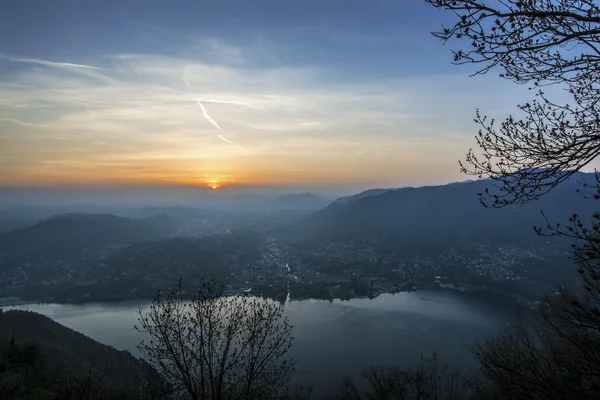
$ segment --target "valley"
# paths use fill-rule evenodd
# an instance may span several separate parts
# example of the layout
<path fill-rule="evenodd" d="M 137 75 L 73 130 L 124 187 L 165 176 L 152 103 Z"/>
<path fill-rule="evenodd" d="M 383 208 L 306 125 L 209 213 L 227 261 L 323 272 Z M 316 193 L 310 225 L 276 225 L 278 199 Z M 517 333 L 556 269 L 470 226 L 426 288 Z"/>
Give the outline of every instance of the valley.
<path fill-rule="evenodd" d="M 482 183 L 465 182 L 435 187 L 372 191 L 339 200 L 320 210 L 276 210 L 269 212 L 239 209 L 235 211 L 186 207 L 154 207 L 136 211 L 137 218 L 104 214 L 61 214 L 22 228 L 0 235 L 0 303 L 7 304 L 22 302 L 76 302 L 151 298 L 157 290 L 169 292 L 181 279 L 189 293 L 203 279 L 213 279 L 222 284 L 226 293 L 245 292 L 278 300 L 374 298 L 380 294 L 427 289 L 449 289 L 500 293 L 530 304 L 561 282 L 567 284 L 576 278 L 564 240 L 536 235 L 531 228 L 544 220 L 538 217 L 541 209 L 555 216 L 565 214 L 563 203 L 574 209 L 590 206 L 567 188 L 549 195 L 545 203 L 512 209 L 490 210 L 461 200 L 475 197 Z M 531 224 L 527 234 L 512 227 Z M 431 212 L 443 206 L 453 213 Z"/>

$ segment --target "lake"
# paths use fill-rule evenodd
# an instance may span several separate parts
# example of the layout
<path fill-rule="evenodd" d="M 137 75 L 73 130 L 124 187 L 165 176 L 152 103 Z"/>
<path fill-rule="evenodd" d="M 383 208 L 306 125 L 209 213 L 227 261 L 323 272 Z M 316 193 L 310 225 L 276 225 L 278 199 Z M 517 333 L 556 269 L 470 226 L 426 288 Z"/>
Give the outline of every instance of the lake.
<path fill-rule="evenodd" d="M 286 303 L 285 312 L 293 326 L 294 341 L 290 354 L 297 362 L 294 380 L 300 383 L 312 383 L 318 393 L 328 392 L 336 388 L 344 377 L 350 375 L 357 376 L 366 366 L 389 364 L 407 366 L 417 364 L 422 354 L 426 356 L 437 350 L 444 362 L 456 367 L 467 368 L 473 365 L 473 359 L 467 347 L 475 341 L 497 333 L 501 324 L 513 320 L 521 308 L 513 301 L 486 293 L 432 290 L 406 293 L 384 294 L 374 299 L 362 299 L 326 301 L 310 300 L 295 301 Z M 149 302 L 144 300 L 63 305 L 59 304 L 23 305 L 14 308 L 31 310 L 48 316 L 60 323 L 103 343 L 139 356 L 137 348 L 141 335 L 132 328 L 137 322 L 137 305 L 146 306 Z"/>

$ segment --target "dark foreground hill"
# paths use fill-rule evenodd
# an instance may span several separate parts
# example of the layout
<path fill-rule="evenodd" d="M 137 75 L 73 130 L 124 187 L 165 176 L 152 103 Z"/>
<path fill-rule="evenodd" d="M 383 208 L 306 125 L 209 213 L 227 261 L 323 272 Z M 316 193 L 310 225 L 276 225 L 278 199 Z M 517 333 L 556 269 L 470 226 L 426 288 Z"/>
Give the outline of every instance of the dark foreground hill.
<path fill-rule="evenodd" d="M 128 351 L 119 351 L 113 348 L 102 344 L 82 334 L 66 327 L 41 314 L 25 311 L 11 310 L 0 312 L 0 342 L 2 353 L 5 357 L 12 338 L 16 346 L 23 347 L 29 344 L 35 344 L 39 351 L 40 358 L 48 368 L 60 369 L 63 374 L 67 373 L 76 374 L 83 373 L 101 377 L 104 382 L 114 387 L 129 388 L 140 388 L 146 385 L 151 373 L 150 367 L 145 363 L 135 358 Z"/>

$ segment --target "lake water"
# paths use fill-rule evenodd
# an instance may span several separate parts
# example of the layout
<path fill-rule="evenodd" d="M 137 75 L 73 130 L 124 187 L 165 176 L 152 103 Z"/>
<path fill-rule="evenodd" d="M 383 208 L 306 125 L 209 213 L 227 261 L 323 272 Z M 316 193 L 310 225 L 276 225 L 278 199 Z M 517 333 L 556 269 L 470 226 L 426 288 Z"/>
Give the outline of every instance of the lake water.
<path fill-rule="evenodd" d="M 443 360 L 453 366 L 467 368 L 473 365 L 473 360 L 467 347 L 475 341 L 496 334 L 501 324 L 512 320 L 517 316 L 519 309 L 515 303 L 486 294 L 438 290 L 382 295 L 374 299 L 355 299 L 348 301 L 329 301 L 306 300 L 286 303 L 285 312 L 293 326 L 294 341 L 290 354 L 297 362 L 294 380 L 300 383 L 311 383 L 319 393 L 328 392 L 336 388 L 344 377 L 350 375 L 357 376 L 366 366 L 389 364 L 407 366 L 417 364 L 422 354 L 428 356 L 434 351 L 438 351 Z M 137 322 L 137 305 L 146 306 L 148 301 L 110 302 L 66 305 L 54 304 L 30 305 L 14 307 L 41 313 L 68 327 L 80 332 L 100 342 L 139 356 L 137 348 L 141 335 L 132 328 Z"/>

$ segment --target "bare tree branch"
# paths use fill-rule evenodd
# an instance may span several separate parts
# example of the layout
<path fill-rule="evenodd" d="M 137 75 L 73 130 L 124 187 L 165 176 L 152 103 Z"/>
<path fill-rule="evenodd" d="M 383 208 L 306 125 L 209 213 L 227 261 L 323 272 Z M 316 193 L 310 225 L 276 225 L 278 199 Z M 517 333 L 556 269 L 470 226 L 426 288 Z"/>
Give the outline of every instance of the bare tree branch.
<path fill-rule="evenodd" d="M 495 122 L 477 112 L 475 122 L 482 127 L 476 139 L 480 149 L 477 153 L 471 150 L 460 165 L 463 172 L 484 179 L 491 179 L 493 188 L 482 194 L 482 201 L 487 205 L 498 207 L 530 201 L 548 192 L 595 159 L 600 153 L 599 109 L 600 91 L 600 9 L 597 2 L 577 0 L 509 0 L 490 2 L 479 0 L 424 0 L 436 7 L 451 11 L 458 19 L 452 27 L 444 27 L 433 35 L 445 41 L 452 39 L 464 39 L 470 42 L 467 49 L 454 51 L 454 64 L 474 64 L 480 66 L 475 74 L 484 74 L 499 67 L 501 77 L 538 88 L 548 85 L 559 85 L 570 99 L 567 105 L 550 100 L 544 91 L 539 90 L 534 101 L 518 106 L 524 116 L 521 120 L 510 116 L 497 127 Z"/>
<path fill-rule="evenodd" d="M 149 335 L 149 342 L 142 341 L 138 347 L 147 361 L 176 389 L 193 399 L 225 399 L 229 400 L 274 399 L 285 399 L 294 362 L 285 358 L 291 344 L 291 326 L 283 313 L 282 306 L 270 301 L 244 296 L 223 297 L 212 283 L 204 283 L 196 295 L 189 300 L 185 299 L 180 286 L 165 298 L 158 294 L 148 310 L 139 310 L 139 327 L 135 328 Z"/>

